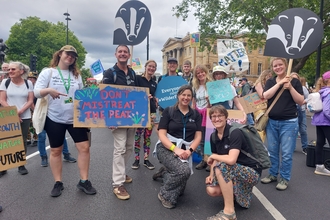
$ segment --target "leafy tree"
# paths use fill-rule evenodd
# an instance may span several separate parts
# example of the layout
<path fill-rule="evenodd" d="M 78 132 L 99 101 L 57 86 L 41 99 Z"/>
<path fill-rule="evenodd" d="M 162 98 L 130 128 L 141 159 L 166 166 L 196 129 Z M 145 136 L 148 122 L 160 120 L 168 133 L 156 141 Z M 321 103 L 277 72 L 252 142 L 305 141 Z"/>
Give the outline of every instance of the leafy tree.
<path fill-rule="evenodd" d="M 27 17 L 26 19 L 22 19 L 11 27 L 9 38 L 6 43 L 10 49 L 7 54 L 6 60 L 17 60 L 29 65 L 30 61 L 30 54 L 33 54 L 37 56 L 37 70 L 40 72 L 44 67 L 48 67 L 52 58 L 53 53 L 57 51 L 66 44 L 66 26 L 61 22 L 54 24 L 47 21 L 42 21 L 37 17 Z M 69 32 L 69 44 L 73 46 L 77 49 L 79 56 L 77 62 L 79 67 L 84 66 L 85 62 L 86 51 L 81 42 L 70 30 Z"/>
<path fill-rule="evenodd" d="M 90 72 L 90 69 L 86 68 L 82 68 L 81 70 L 82 80 L 83 78 L 83 82 L 86 86 L 86 82 L 87 78 L 91 78 L 92 76 Z"/>
<path fill-rule="evenodd" d="M 272 20 L 281 12 L 289 8 L 296 8 L 300 7 L 308 9 L 318 14 L 320 10 L 320 0 L 183 0 L 177 6 L 173 7 L 174 15 L 177 16 L 181 16 L 185 20 L 193 7 L 194 11 L 193 16 L 199 20 L 199 30 L 202 37 L 206 38 L 215 39 L 220 35 L 224 36 L 226 34 L 230 33 L 232 36 L 243 31 L 248 31 L 244 34 L 249 40 L 248 44 L 256 47 L 264 45 L 266 33 L 268 32 L 268 27 Z M 328 51 L 330 44 L 330 3 L 328 0 L 324 0 L 323 17 L 324 37 L 322 43 L 322 49 Z M 310 69 L 314 68 L 314 74 L 315 72 L 316 60 L 315 51 L 314 53 L 300 59 L 294 60 L 292 71 L 298 72 L 303 68 L 305 64 L 311 65 Z M 329 66 L 328 57 L 322 55 L 322 64 L 321 73 L 325 71 Z"/>

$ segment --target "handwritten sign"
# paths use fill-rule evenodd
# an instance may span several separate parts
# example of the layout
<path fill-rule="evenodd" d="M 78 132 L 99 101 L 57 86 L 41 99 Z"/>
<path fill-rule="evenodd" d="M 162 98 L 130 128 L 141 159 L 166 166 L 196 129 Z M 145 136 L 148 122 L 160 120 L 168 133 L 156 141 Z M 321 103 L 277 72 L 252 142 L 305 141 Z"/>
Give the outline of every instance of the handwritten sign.
<path fill-rule="evenodd" d="M 195 47 L 200 47 L 200 34 L 198 33 L 192 33 L 194 34 L 190 34 L 190 47 L 194 48 Z"/>
<path fill-rule="evenodd" d="M 9 107 L 0 107 L 0 171 L 6 170 L 12 168 L 18 167 L 26 164 L 26 157 L 24 147 L 24 143 L 23 141 L 21 128 L 19 118 L 17 112 L 17 108 L 13 106 Z"/>
<path fill-rule="evenodd" d="M 267 108 L 267 100 L 265 99 L 260 99 L 259 95 L 255 92 L 245 96 L 238 99 L 244 110 L 246 114 L 250 113 Z"/>
<path fill-rule="evenodd" d="M 179 88 L 183 85 L 187 84 L 187 81 L 180 76 L 163 76 L 160 82 L 158 83 L 155 95 L 158 99 L 158 102 L 161 107 L 165 109 L 166 107 L 173 106 L 177 101 L 177 93 Z"/>
<path fill-rule="evenodd" d="M 81 90 L 77 90 L 75 93 L 74 108 L 74 127 L 108 127 L 112 126 L 119 127 L 150 127 L 150 108 L 148 95 L 149 93 L 149 88 L 100 84 L 98 88 L 88 88 Z"/>
<path fill-rule="evenodd" d="M 228 39 L 218 39 L 217 41 L 218 55 L 218 60 L 219 65 L 224 67 L 228 73 L 236 72 L 241 72 L 245 71 L 249 69 L 249 61 L 247 53 L 242 42 L 236 40 Z"/>
<path fill-rule="evenodd" d="M 104 72 L 104 69 L 102 64 L 100 60 L 100 59 L 96 61 L 89 67 L 91 67 L 91 71 L 93 76 L 100 74 Z"/>
<path fill-rule="evenodd" d="M 139 71 L 143 70 L 143 68 L 142 64 L 140 60 L 140 58 L 133 58 L 132 61 L 132 69 L 135 71 Z"/>
<path fill-rule="evenodd" d="M 205 155 L 209 155 L 213 154 L 211 152 L 210 137 L 213 132 L 214 132 L 215 128 L 212 123 L 209 117 L 209 110 L 208 108 L 207 114 L 206 129 L 204 147 L 204 153 Z M 228 115 L 227 122 L 229 124 L 236 122 L 237 123 L 241 123 L 242 120 L 244 120 L 244 116 L 242 111 L 238 110 L 226 110 L 228 111 Z"/>
<path fill-rule="evenodd" d="M 234 96 L 230 82 L 231 81 L 227 78 L 228 79 L 218 80 L 206 83 L 207 91 L 209 96 L 209 100 L 211 104 L 213 104 L 226 101 L 231 100 L 235 97 Z"/>

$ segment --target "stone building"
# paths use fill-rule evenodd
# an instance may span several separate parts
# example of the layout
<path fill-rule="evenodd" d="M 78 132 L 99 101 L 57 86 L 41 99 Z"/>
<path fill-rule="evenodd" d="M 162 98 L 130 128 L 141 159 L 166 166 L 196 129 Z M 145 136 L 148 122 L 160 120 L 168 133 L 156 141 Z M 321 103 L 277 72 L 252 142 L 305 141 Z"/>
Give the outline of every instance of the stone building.
<path fill-rule="evenodd" d="M 190 34 L 188 33 L 185 37 L 181 38 L 179 37 L 169 38 L 165 43 L 163 47 L 162 52 L 163 65 L 162 67 L 163 73 L 167 73 L 167 59 L 170 57 L 174 57 L 178 59 L 179 67 L 177 68 L 182 69 L 182 65 L 185 60 L 191 61 L 193 67 L 198 64 L 202 64 L 206 66 L 211 71 L 214 65 L 218 65 L 217 43 L 216 40 L 211 51 L 206 50 L 202 52 L 198 52 L 198 48 L 190 48 Z M 247 52 L 249 60 L 249 70 L 241 73 L 233 73 L 240 77 L 245 77 L 251 81 L 255 81 L 258 77 L 262 71 L 269 68 L 269 57 L 263 56 L 263 48 L 251 49 L 244 39 L 238 36 L 236 39 L 244 43 L 246 52 Z"/>

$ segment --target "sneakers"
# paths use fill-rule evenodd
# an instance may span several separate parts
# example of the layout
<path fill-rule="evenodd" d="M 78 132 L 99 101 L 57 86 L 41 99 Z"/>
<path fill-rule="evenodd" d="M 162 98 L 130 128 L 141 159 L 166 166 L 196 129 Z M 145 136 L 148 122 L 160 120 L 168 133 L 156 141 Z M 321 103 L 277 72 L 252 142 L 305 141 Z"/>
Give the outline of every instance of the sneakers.
<path fill-rule="evenodd" d="M 20 166 L 18 167 L 18 171 L 21 175 L 25 175 L 28 174 L 28 170 L 24 167 L 26 166 Z"/>
<path fill-rule="evenodd" d="M 97 193 L 95 192 L 97 192 L 95 188 L 93 187 L 92 186 L 91 182 L 88 180 L 87 179 L 84 183 L 80 180 L 78 184 L 77 183 L 77 188 L 81 190 L 85 193 L 89 195 L 93 195 Z"/>
<path fill-rule="evenodd" d="M 130 183 L 134 180 L 132 178 L 127 175 L 126 175 L 125 179 L 125 183 Z"/>
<path fill-rule="evenodd" d="M 268 175 L 268 176 L 262 179 L 261 178 L 261 183 L 266 184 L 273 182 L 276 182 L 277 181 L 277 177 L 270 175 Z"/>
<path fill-rule="evenodd" d="M 150 170 L 153 170 L 155 168 L 153 164 L 150 164 L 152 163 L 148 160 L 144 160 L 144 164 L 142 164 Z"/>
<path fill-rule="evenodd" d="M 48 165 L 48 160 L 47 156 L 42 156 L 41 159 L 41 166 L 43 167 L 47 167 Z"/>
<path fill-rule="evenodd" d="M 51 196 L 53 197 L 57 197 L 61 195 L 62 191 L 63 189 L 64 191 L 63 183 L 59 181 L 56 181 L 56 182 L 52 191 L 51 192 Z"/>
<path fill-rule="evenodd" d="M 152 176 L 153 180 L 155 180 L 159 178 L 162 178 L 165 172 L 166 172 L 166 168 L 165 167 L 161 167 L 158 172 L 157 172 Z"/>
<path fill-rule="evenodd" d="M 198 170 L 205 169 L 207 166 L 207 164 L 203 159 L 198 165 L 197 164 L 195 168 Z"/>
<path fill-rule="evenodd" d="M 162 197 L 160 193 L 158 193 L 158 198 L 161 202 L 164 207 L 170 209 L 175 208 L 175 205 L 174 205 L 168 201 L 167 201 Z"/>
<path fill-rule="evenodd" d="M 63 156 L 64 154 L 64 161 L 72 163 L 75 163 L 76 161 L 76 159 L 70 156 L 72 154 L 68 153 L 64 153 Z"/>
<path fill-rule="evenodd" d="M 326 169 L 324 165 L 316 165 L 316 169 L 315 169 L 314 173 L 320 175 L 330 176 L 330 171 L 327 169 Z"/>
<path fill-rule="evenodd" d="M 113 188 L 113 192 L 117 197 L 117 198 L 122 200 L 126 200 L 130 198 L 130 196 L 123 185 L 116 187 Z"/>
<path fill-rule="evenodd" d="M 138 169 L 140 165 L 139 164 L 139 160 L 135 160 L 131 167 L 133 168 L 131 169 Z"/>
<path fill-rule="evenodd" d="M 7 170 L 3 170 L 5 171 L 0 171 L 0 178 L 6 174 L 7 174 Z"/>
<path fill-rule="evenodd" d="M 288 185 L 288 181 L 287 181 L 284 179 L 282 177 L 276 186 L 276 189 L 279 190 L 281 190 L 282 191 L 287 189 Z"/>
<path fill-rule="evenodd" d="M 302 153 L 306 155 L 307 157 L 307 148 L 303 148 L 302 151 Z"/>

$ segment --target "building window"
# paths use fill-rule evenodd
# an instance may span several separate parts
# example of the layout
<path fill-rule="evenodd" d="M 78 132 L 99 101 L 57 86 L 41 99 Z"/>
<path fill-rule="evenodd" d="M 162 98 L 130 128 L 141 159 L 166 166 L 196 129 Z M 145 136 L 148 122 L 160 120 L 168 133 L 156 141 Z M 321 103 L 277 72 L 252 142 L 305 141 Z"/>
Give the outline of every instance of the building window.
<path fill-rule="evenodd" d="M 263 48 L 261 47 L 259 47 L 258 53 L 261 54 L 263 54 Z"/>
<path fill-rule="evenodd" d="M 262 74 L 261 73 L 262 67 L 262 63 L 258 63 L 258 75 Z"/>
<path fill-rule="evenodd" d="M 214 45 L 213 49 L 212 53 L 213 51 L 213 54 L 217 54 L 217 45 Z"/>
<path fill-rule="evenodd" d="M 191 47 L 189 47 L 189 55 L 191 55 Z"/>
<path fill-rule="evenodd" d="M 249 76 L 251 73 L 251 62 L 249 62 L 247 73 Z"/>

